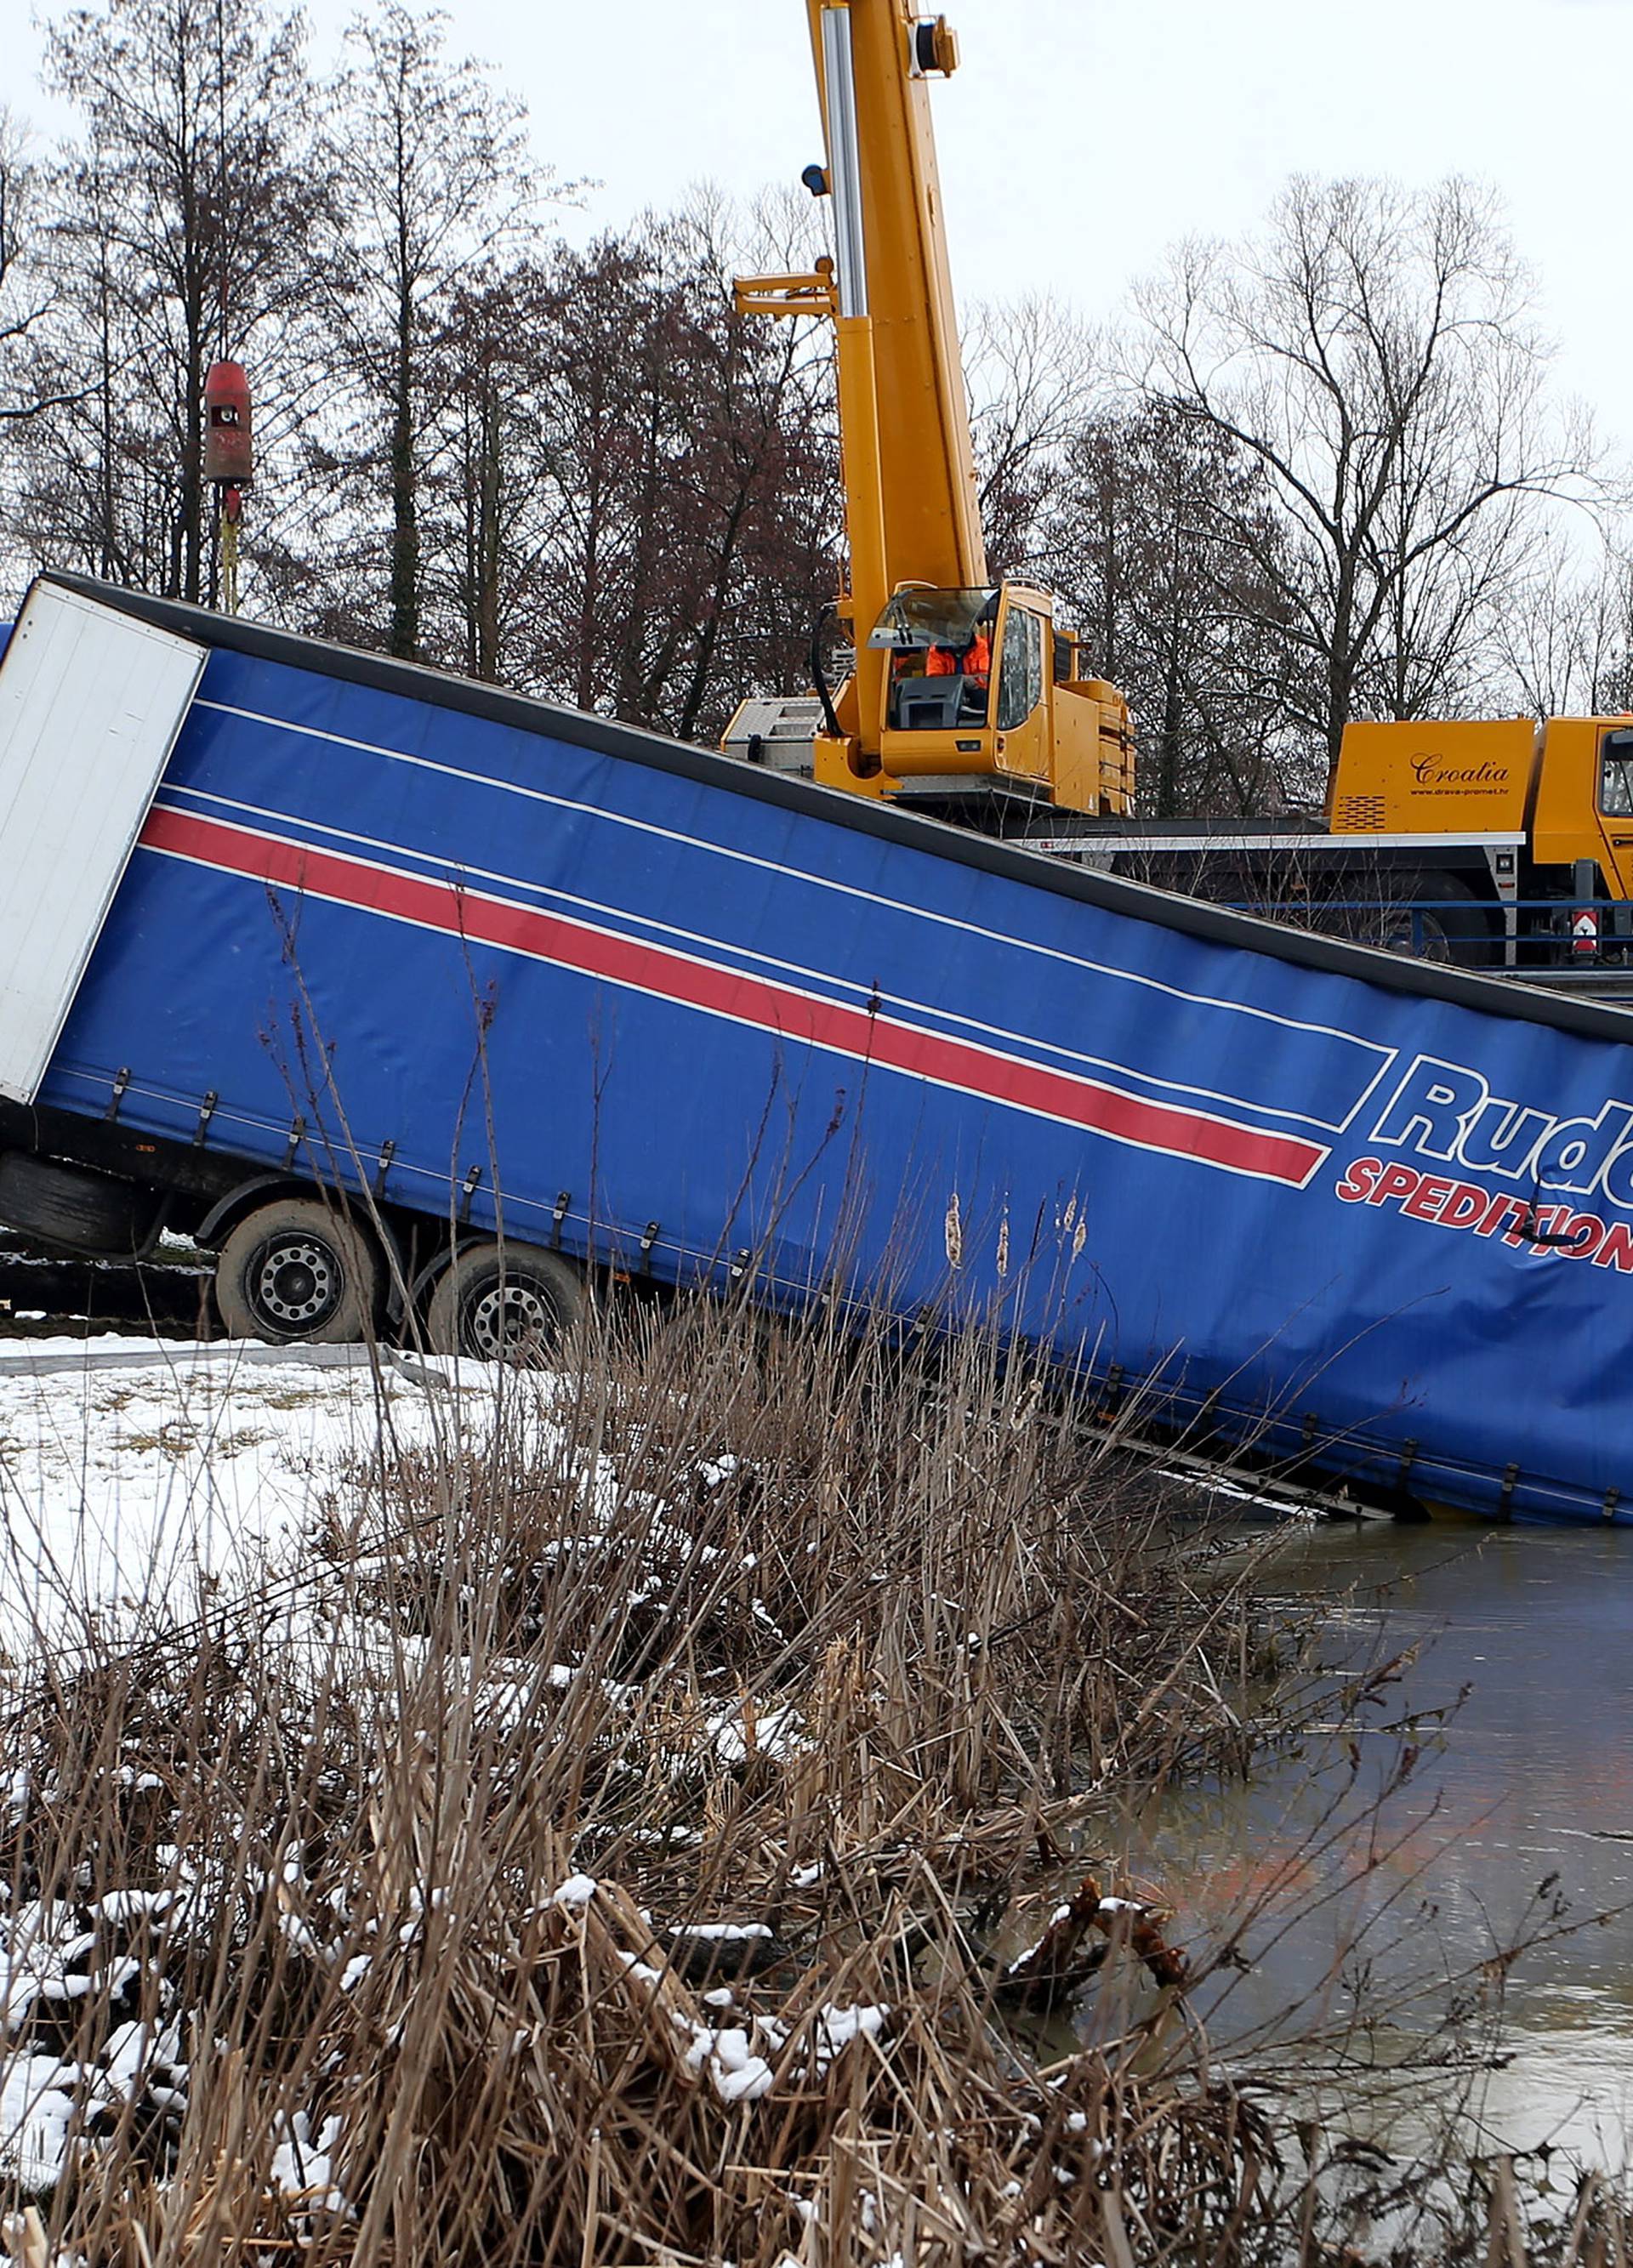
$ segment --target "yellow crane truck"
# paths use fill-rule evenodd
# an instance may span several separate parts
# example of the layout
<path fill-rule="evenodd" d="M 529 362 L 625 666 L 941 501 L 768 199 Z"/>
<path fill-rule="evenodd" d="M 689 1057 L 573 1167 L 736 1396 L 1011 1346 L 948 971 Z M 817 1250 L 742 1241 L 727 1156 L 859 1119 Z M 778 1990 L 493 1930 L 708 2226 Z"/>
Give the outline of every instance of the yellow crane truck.
<path fill-rule="evenodd" d="M 1038 850 L 1437 960 L 1558 979 L 1564 971 L 1585 986 L 1621 987 L 1633 961 L 1633 717 L 1353 722 L 1346 730 L 1323 816 L 1224 821 L 1060 821 L 1028 831 Z"/>
<path fill-rule="evenodd" d="M 833 322 L 850 575 L 836 609 L 854 655 L 840 683 L 829 687 L 815 649 L 816 700 L 745 703 L 728 729 L 725 747 L 859 794 L 894 799 L 966 823 L 989 825 L 1003 813 L 1128 814 L 1133 803 L 1132 729 L 1124 696 L 1089 668 L 1083 646 L 1038 585 L 989 578 L 930 122 L 928 84 L 957 68 L 957 40 L 943 18 L 922 18 L 906 0 L 807 0 L 827 158 L 805 173 L 806 185 L 832 202 L 834 252 L 809 273 L 753 276 L 736 286 L 743 312 L 829 319 Z"/>
<path fill-rule="evenodd" d="M 826 153 L 802 178 L 831 205 L 833 251 L 807 273 L 754 276 L 737 284 L 737 306 L 748 313 L 823 317 L 834 326 L 849 571 L 835 609 L 851 654 L 836 682 L 828 682 L 820 629 L 811 645 L 815 696 L 743 703 L 723 742 L 736 755 L 1023 843 L 1038 851 L 1438 959 L 1519 971 L 1570 968 L 1585 983 L 1633 955 L 1633 718 L 1356 723 L 1347 728 L 1325 815 L 1226 821 L 1145 821 L 1134 817 L 1134 755 L 1129 709 L 1038 585 L 988 575 L 934 146 L 928 88 L 957 68 L 957 41 L 944 16 L 921 16 L 911 0 L 806 0 Z"/>

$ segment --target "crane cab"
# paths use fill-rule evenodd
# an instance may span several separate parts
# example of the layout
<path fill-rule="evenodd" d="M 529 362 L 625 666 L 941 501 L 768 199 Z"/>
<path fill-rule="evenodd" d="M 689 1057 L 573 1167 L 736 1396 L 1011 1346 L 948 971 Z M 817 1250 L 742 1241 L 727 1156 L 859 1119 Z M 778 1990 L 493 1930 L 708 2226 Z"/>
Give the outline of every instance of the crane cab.
<path fill-rule="evenodd" d="M 861 670 L 840 696 L 840 714 L 875 676 L 881 711 L 876 718 L 858 717 L 860 734 L 817 738 L 814 767 L 817 780 L 915 804 L 957 805 L 968 818 L 979 816 L 972 806 L 1019 799 L 1082 812 L 1120 813 L 1131 808 L 1133 790 L 1132 730 L 1127 704 L 1112 686 L 1085 672 L 1081 644 L 1054 616 L 1053 599 L 1036 585 L 1007 583 L 951 590 L 910 584 L 894 592 L 865 641 L 868 653 L 883 658 L 883 670 Z M 870 744 L 879 750 L 876 766 L 860 755 Z"/>

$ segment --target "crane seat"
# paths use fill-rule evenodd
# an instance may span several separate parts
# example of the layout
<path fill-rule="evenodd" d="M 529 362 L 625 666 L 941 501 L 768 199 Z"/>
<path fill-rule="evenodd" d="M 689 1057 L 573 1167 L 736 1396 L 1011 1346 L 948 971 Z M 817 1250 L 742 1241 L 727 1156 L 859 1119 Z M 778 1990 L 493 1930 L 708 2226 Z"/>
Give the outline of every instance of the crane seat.
<path fill-rule="evenodd" d="M 965 678 L 961 674 L 942 674 L 935 676 L 906 677 L 897 680 L 893 688 L 895 722 L 899 730 L 950 730 L 958 723 Z"/>

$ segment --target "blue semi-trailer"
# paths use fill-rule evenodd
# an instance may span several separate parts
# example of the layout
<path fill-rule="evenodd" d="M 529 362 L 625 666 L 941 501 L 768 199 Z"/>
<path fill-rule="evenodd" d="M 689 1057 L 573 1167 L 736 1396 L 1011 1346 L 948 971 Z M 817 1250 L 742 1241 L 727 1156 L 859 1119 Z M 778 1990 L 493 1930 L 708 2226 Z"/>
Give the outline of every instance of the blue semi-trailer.
<path fill-rule="evenodd" d="M 1626 1012 L 1511 988 L 1142 888 L 592 717 L 66 576 L 31 590 L 0 674 L 0 1219 L 78 1249 L 139 1252 L 168 1223 L 217 1251 L 217 1296 L 229 1328 L 286 1339 L 344 1337 L 409 1313 L 437 1345 L 488 1353 L 570 1313 L 586 1278 L 747 1285 L 770 1305 L 829 1292 L 913 1318 L 971 1313 L 1146 1397 L 1151 1410 L 1320 1468 L 1371 1501 L 1606 1520 L 1633 1510 L 1625 1368 L 1633 1308 L 1633 1059 Z"/>

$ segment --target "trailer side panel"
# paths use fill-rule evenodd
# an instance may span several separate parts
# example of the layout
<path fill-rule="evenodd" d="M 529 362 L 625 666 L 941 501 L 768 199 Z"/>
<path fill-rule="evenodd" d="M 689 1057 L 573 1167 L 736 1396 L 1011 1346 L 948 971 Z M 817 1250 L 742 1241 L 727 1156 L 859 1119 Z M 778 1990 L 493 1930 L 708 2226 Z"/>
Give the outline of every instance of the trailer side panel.
<path fill-rule="evenodd" d="M 765 1300 L 794 1304 L 824 1287 L 910 1315 L 986 1314 L 1068 1359 L 1142 1378 L 1236 1438 L 1319 1444 L 1327 1469 L 1482 1509 L 1617 1516 L 1630 1473 L 1619 1372 L 1633 1292 L 1633 1062 L 1626 1020 L 1260 924 L 1014 852 L 596 722 L 268 639 L 215 651 L 41 1092 L 55 1108 L 329 1177 L 446 1222 L 452 1216 L 683 1283 L 750 1270 Z"/>

